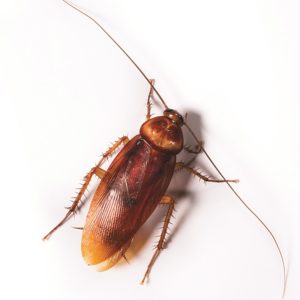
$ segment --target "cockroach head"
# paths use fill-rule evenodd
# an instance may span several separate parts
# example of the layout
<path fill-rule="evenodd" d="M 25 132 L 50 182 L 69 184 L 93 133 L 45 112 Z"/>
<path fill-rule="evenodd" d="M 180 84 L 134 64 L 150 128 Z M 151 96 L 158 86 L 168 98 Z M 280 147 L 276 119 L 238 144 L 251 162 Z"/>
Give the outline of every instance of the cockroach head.
<path fill-rule="evenodd" d="M 169 119 L 175 124 L 181 127 L 183 126 L 184 122 L 183 118 L 176 110 L 170 109 L 169 108 L 164 111 L 163 115 Z"/>

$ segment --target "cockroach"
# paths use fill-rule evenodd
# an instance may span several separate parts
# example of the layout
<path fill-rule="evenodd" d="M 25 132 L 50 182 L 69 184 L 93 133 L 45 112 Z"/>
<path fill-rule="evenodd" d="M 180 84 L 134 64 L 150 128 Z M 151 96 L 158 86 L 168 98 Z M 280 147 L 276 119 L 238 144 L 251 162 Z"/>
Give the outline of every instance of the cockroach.
<path fill-rule="evenodd" d="M 206 151 L 200 140 L 194 133 L 181 114 L 174 109 L 170 109 L 154 85 L 154 81 L 147 76 L 137 64 L 112 36 L 108 33 L 102 25 L 86 13 L 69 2 L 62 0 L 62 1 L 94 22 L 134 65 L 150 86 L 147 104 L 146 120 L 140 128 L 139 134 L 131 139 L 125 136 L 116 141 L 102 156 L 97 165 L 90 170 L 84 178 L 83 184 L 80 190 L 65 216 L 42 240 L 46 240 L 73 215 L 79 210 L 81 200 L 94 174 L 101 179 L 92 199 L 83 229 L 81 247 L 82 255 L 87 265 L 98 265 L 100 270 L 106 270 L 114 266 L 125 254 L 137 232 L 160 203 L 168 206 L 159 240 L 149 264 L 141 281 L 141 285 L 146 281 L 155 262 L 165 245 L 167 231 L 174 208 L 175 202 L 173 197 L 166 192 L 175 170 L 185 170 L 207 182 L 224 182 L 241 202 L 256 218 L 267 231 L 274 242 L 280 256 L 283 270 L 284 288 L 286 280 L 285 264 L 283 256 L 275 236 L 258 215 L 246 204 L 233 187 L 231 183 L 239 180 L 227 180 Z M 176 157 L 183 149 L 195 155 L 203 153 L 218 173 L 221 179 L 214 179 L 199 172 L 191 167 L 189 163 L 177 162 Z M 151 101 L 154 92 L 164 107 L 163 115 L 151 118 Z M 195 148 L 184 146 L 182 127 L 184 125 L 195 141 Z M 123 146 L 106 171 L 101 168 L 104 162 Z"/>

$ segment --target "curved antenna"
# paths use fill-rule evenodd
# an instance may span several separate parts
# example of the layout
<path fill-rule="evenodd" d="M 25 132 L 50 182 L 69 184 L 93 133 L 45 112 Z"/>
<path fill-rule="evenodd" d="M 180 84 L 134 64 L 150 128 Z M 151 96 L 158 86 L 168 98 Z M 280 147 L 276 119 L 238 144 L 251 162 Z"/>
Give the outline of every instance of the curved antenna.
<path fill-rule="evenodd" d="M 129 55 L 119 43 L 109 34 L 103 26 L 92 17 L 71 3 L 65 0 L 61 0 L 65 3 L 72 8 L 85 16 L 95 23 L 109 38 L 125 55 L 133 64 L 136 68 L 141 74 L 149 84 L 157 95 L 160 100 L 165 108 L 166 109 L 168 109 L 168 107 L 160 94 L 151 82 L 151 81 L 137 64 Z"/>
<path fill-rule="evenodd" d="M 236 191 L 230 183 L 228 182 L 223 174 L 217 166 L 203 147 L 201 142 L 200 141 L 185 121 L 184 124 L 196 142 L 201 148 L 202 151 L 210 162 L 217 172 L 225 182 L 227 185 L 235 195 L 248 210 L 261 224 L 267 231 L 271 237 L 275 244 L 281 259 L 283 271 L 283 290 L 282 297 L 283 297 L 285 293 L 286 283 L 286 269 L 284 260 L 282 252 L 276 239 L 273 233 L 272 232 L 259 216 L 251 209 Z"/>

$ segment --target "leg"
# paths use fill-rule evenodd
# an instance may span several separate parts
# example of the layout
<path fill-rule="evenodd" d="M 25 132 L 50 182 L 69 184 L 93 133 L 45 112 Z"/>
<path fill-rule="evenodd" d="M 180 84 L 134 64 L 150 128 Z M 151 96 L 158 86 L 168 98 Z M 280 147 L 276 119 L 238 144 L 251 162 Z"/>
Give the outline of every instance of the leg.
<path fill-rule="evenodd" d="M 108 157 L 112 155 L 117 148 L 122 144 L 126 144 L 129 140 L 127 136 L 123 136 L 110 147 L 102 156 L 102 157 L 96 166 L 90 170 L 84 178 L 84 182 L 72 204 L 69 208 L 68 206 L 68 211 L 65 216 L 48 234 L 43 237 L 43 240 L 47 240 L 52 234 L 68 220 L 70 216 L 75 214 L 79 207 L 81 199 L 85 192 L 90 182 L 93 175 L 97 175 L 100 179 L 104 176 L 105 172 L 104 170 L 100 168 L 101 166 Z"/>
<path fill-rule="evenodd" d="M 151 117 L 151 99 L 153 96 L 153 86 L 155 82 L 155 80 L 154 79 L 150 79 L 150 81 L 152 85 L 150 86 L 150 90 L 148 95 L 147 104 L 147 109 L 146 120 L 149 120 Z"/>
<path fill-rule="evenodd" d="M 154 254 L 148 266 L 143 278 L 141 282 L 142 285 L 148 277 L 155 262 L 160 253 L 164 248 L 165 244 L 165 240 L 168 228 L 168 226 L 170 222 L 174 208 L 175 203 L 174 199 L 170 196 L 168 195 L 164 195 L 159 203 L 163 204 L 167 204 L 169 206 L 167 212 L 164 222 L 163 228 Z"/>
<path fill-rule="evenodd" d="M 95 175 L 100 179 L 102 179 L 104 176 L 106 172 L 106 171 L 101 168 L 97 168 L 95 171 Z M 83 227 L 72 227 L 75 229 L 79 230 L 83 230 L 85 228 Z M 79 211 L 80 209 L 80 204 L 78 204 L 76 210 Z"/>
<path fill-rule="evenodd" d="M 190 167 L 182 162 L 177 162 L 176 165 L 175 170 L 178 171 L 184 169 L 194 175 L 206 182 L 214 182 L 218 183 L 227 182 L 231 182 L 236 183 L 240 181 L 236 179 L 234 180 L 223 180 L 213 179 L 208 176 L 202 174 L 196 170 L 195 170 L 191 167 Z"/>

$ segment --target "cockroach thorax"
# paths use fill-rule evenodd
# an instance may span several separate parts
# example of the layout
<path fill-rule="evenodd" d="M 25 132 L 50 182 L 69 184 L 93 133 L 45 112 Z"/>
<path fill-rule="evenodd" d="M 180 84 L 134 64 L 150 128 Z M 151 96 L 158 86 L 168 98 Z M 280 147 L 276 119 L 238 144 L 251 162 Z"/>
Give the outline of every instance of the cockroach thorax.
<path fill-rule="evenodd" d="M 167 115 L 155 117 L 148 120 L 141 126 L 140 131 L 141 136 L 155 148 L 158 150 L 175 154 L 179 153 L 183 147 L 183 136 L 182 131 L 180 125 L 180 115 L 175 111 L 168 110 Z"/>

